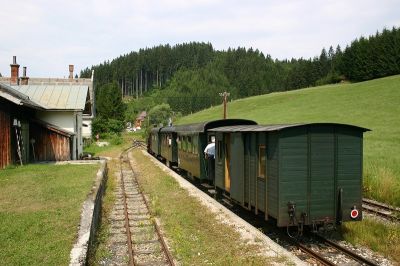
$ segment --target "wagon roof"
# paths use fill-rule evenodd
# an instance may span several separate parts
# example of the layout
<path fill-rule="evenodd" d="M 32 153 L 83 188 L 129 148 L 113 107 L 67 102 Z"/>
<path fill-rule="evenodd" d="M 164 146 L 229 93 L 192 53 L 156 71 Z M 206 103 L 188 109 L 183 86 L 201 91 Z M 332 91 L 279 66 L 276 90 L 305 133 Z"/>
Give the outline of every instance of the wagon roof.
<path fill-rule="evenodd" d="M 167 130 L 178 132 L 205 132 L 208 130 L 219 127 L 237 125 L 254 125 L 258 124 L 254 121 L 245 119 L 223 119 L 221 120 L 216 120 L 198 123 L 183 125 L 177 125 L 169 128 L 171 128 L 172 129 L 168 129 L 168 127 L 163 128 L 162 131 L 169 131 Z"/>
<path fill-rule="evenodd" d="M 161 128 L 159 127 L 155 127 L 151 129 L 151 132 L 154 133 L 158 133 L 159 132 Z"/>
<path fill-rule="evenodd" d="M 333 123 L 297 123 L 295 124 L 285 124 L 263 125 L 240 125 L 226 126 L 210 129 L 207 131 L 220 132 L 260 132 L 267 131 L 269 132 L 274 131 L 278 131 L 283 130 L 289 128 L 307 126 L 335 126 L 350 127 L 364 132 L 369 131 L 371 130 L 366 128 L 365 128 L 347 124 Z"/>

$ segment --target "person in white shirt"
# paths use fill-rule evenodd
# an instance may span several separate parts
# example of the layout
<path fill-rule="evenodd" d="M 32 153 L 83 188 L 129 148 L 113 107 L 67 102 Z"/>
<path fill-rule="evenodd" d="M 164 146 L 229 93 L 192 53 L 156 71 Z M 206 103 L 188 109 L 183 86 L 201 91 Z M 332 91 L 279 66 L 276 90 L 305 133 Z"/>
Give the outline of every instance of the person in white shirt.
<path fill-rule="evenodd" d="M 215 137 L 213 137 L 212 136 L 211 141 L 206 147 L 204 150 L 204 153 L 206 161 L 206 169 L 207 175 L 210 180 L 213 180 L 215 175 L 214 173 L 215 171 Z"/>
<path fill-rule="evenodd" d="M 214 159 L 215 157 L 215 144 L 216 143 L 212 142 L 208 144 L 204 150 L 205 158 L 208 159 L 206 158 Z"/>

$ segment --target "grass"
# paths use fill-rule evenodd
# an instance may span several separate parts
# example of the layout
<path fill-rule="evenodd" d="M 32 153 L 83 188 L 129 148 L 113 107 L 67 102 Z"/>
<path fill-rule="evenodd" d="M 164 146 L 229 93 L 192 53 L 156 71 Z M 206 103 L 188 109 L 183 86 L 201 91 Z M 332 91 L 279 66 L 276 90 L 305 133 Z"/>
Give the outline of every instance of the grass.
<path fill-rule="evenodd" d="M 359 83 L 331 85 L 286 92 L 275 93 L 242 99 L 228 103 L 228 118 L 242 118 L 254 120 L 261 124 L 270 124 L 308 122 L 332 122 L 353 124 L 373 130 L 364 134 L 364 190 L 366 196 L 395 205 L 400 206 L 400 85 L 400 75 Z M 181 124 L 198 122 L 222 118 L 222 106 L 217 106 L 182 118 L 177 122 Z"/>
<path fill-rule="evenodd" d="M 73 244 L 77 236 L 81 206 L 91 188 L 99 165 L 28 165 L 23 167 L 10 168 L 0 171 L 0 260 L 2 265 L 67 265 L 69 261 L 69 255 Z"/>
<path fill-rule="evenodd" d="M 107 182 L 102 204 L 102 220 L 99 228 L 96 234 L 96 238 L 93 247 L 91 247 L 89 256 L 88 257 L 88 265 L 100 265 L 102 260 L 111 256 L 111 254 L 107 248 L 105 244 L 109 236 L 109 231 L 110 223 L 107 218 L 110 214 L 113 206 L 116 199 L 113 192 L 116 186 L 115 171 L 116 173 L 118 165 L 116 161 L 108 161 L 107 164 L 108 169 L 109 169 Z"/>
<path fill-rule="evenodd" d="M 400 264 L 400 226 L 393 224 L 385 224 L 372 219 L 367 218 L 360 222 L 355 223 L 353 222 L 343 223 L 341 230 L 342 234 L 345 240 L 353 244 L 361 244 L 369 247 L 373 250 L 379 252 L 387 257 L 391 257 L 396 263 Z"/>
<path fill-rule="evenodd" d="M 129 147 L 129 146 L 132 142 L 132 138 L 133 139 L 141 140 L 143 138 L 142 133 L 143 132 L 131 132 L 127 133 L 123 133 L 119 138 L 122 140 L 118 141 L 115 141 L 115 138 L 100 139 L 100 142 L 109 142 L 110 144 L 106 146 L 101 147 L 97 146 L 95 142 L 92 142 L 89 146 L 85 147 L 84 152 L 91 153 L 95 156 L 118 157 L 122 150 Z"/>
<path fill-rule="evenodd" d="M 215 214 L 209 211 L 196 199 L 190 196 L 186 190 L 182 189 L 176 181 L 170 176 L 157 167 L 140 152 L 136 150 L 133 155 L 137 163 L 135 169 L 139 172 L 138 179 L 143 189 L 150 197 L 153 212 L 162 222 L 165 233 L 172 247 L 174 257 L 183 265 L 206 265 L 210 264 L 219 265 L 268 265 L 272 263 L 279 264 L 283 264 L 287 263 L 283 257 L 275 257 L 267 258 L 259 255 L 260 250 L 259 246 L 250 243 L 245 244 L 236 231 L 216 219 Z M 152 168 L 152 172 L 147 170 Z"/>

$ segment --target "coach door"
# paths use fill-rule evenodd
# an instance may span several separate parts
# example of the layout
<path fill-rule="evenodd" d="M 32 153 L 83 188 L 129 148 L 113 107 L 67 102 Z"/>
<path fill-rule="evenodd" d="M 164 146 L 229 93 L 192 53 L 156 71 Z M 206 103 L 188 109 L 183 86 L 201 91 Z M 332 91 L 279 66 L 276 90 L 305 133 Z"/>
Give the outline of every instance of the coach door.
<path fill-rule="evenodd" d="M 231 179 L 230 170 L 231 150 L 230 143 L 230 134 L 224 134 L 224 147 L 225 159 L 224 163 L 225 169 L 224 174 L 225 172 L 225 190 L 228 192 L 230 192 Z"/>

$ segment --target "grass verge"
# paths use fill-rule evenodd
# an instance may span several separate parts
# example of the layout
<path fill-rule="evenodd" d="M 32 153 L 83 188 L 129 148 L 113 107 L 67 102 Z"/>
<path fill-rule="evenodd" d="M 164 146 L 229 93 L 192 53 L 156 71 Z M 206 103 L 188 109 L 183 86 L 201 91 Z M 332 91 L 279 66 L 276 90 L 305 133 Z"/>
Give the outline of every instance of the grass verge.
<path fill-rule="evenodd" d="M 400 227 L 397 225 L 389 223 L 384 223 L 374 220 L 370 218 L 364 218 L 364 220 L 360 222 L 348 222 L 343 224 L 341 228 L 343 238 L 354 245 L 360 244 L 366 246 L 367 246 L 373 250 L 393 259 L 396 263 L 400 264 Z"/>
<path fill-rule="evenodd" d="M 99 165 L 30 165 L 0 171 L 0 260 L 2 265 L 68 265 L 70 251 L 75 240 L 80 219 L 81 206 L 91 188 Z"/>
<path fill-rule="evenodd" d="M 102 260 L 103 260 L 111 255 L 107 248 L 105 244 L 109 236 L 109 228 L 110 224 L 108 219 L 116 198 L 113 192 L 116 186 L 115 173 L 118 166 L 116 160 L 111 160 L 107 162 L 108 172 L 108 177 L 103 198 L 102 206 L 101 223 L 96 234 L 95 242 L 91 248 L 89 249 L 90 251 L 88 258 L 88 265 L 100 265 Z"/>
<path fill-rule="evenodd" d="M 285 259 L 281 257 L 276 257 L 266 258 L 260 254 L 260 247 L 256 245 L 248 243 L 244 243 L 239 234 L 233 229 L 215 218 L 215 214 L 209 211 L 196 199 L 190 196 L 186 190 L 182 189 L 176 181 L 170 176 L 157 167 L 143 155 L 141 151 L 136 150 L 132 153 L 136 161 L 136 169 L 139 173 L 138 178 L 144 192 L 149 195 L 151 202 L 153 212 L 162 222 L 165 233 L 170 242 L 174 256 L 183 265 L 267 265 L 272 263 L 281 264 L 285 264 Z"/>

